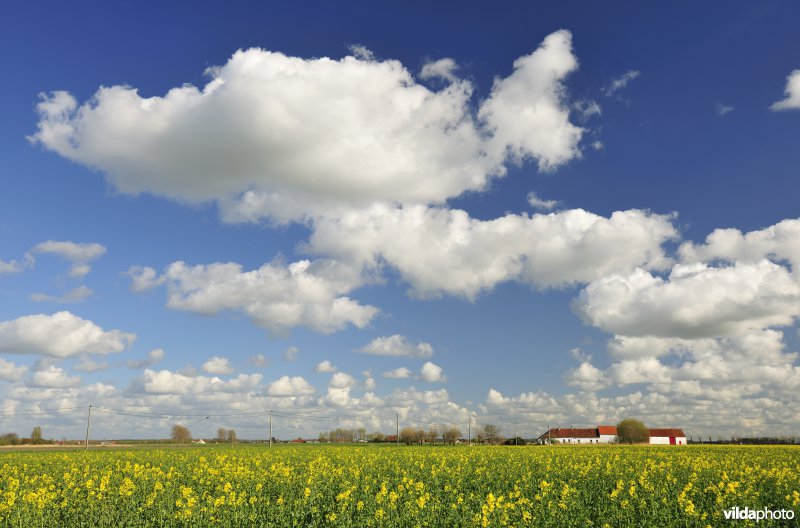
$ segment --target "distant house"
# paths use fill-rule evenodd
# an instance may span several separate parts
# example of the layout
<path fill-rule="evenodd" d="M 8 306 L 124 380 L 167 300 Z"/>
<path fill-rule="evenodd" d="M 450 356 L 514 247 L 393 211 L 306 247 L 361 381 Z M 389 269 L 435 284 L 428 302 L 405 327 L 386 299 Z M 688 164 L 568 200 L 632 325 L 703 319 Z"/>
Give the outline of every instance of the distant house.
<path fill-rule="evenodd" d="M 617 426 L 599 425 L 594 428 L 552 428 L 537 439 L 539 443 L 584 444 L 606 444 L 614 442 L 617 437 Z M 669 429 L 649 429 L 650 439 L 649 443 L 660 445 L 686 445 L 686 437 L 682 429 L 673 428 Z"/>
<path fill-rule="evenodd" d="M 617 430 L 616 426 L 608 426 L 601 425 L 597 426 L 600 443 L 611 443 L 615 441 L 617 437 Z"/>
<path fill-rule="evenodd" d="M 600 443 L 600 436 L 597 428 L 552 428 L 538 438 L 539 443 L 556 443 L 579 444 L 593 444 Z"/>
<path fill-rule="evenodd" d="M 685 433 L 681 429 L 675 428 L 669 428 L 667 429 L 649 429 L 650 438 L 649 443 L 659 445 L 687 445 Z"/>

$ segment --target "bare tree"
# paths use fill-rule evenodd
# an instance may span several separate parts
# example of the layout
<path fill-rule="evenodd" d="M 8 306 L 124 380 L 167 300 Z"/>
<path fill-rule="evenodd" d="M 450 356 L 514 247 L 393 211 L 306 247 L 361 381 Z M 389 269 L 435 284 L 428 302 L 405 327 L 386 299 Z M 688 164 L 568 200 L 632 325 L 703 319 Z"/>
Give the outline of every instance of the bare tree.
<path fill-rule="evenodd" d="M 191 434 L 188 428 L 184 426 L 179 424 L 175 424 L 172 428 L 171 433 L 171 437 L 173 442 L 178 443 L 187 443 L 191 441 Z"/>
<path fill-rule="evenodd" d="M 461 437 L 461 431 L 455 427 L 451 427 L 443 432 L 443 440 L 445 444 L 455 444 L 457 440 Z"/>
<path fill-rule="evenodd" d="M 217 442 L 220 443 L 224 443 L 226 440 L 228 432 L 226 429 L 222 427 L 218 429 L 217 434 Z"/>
<path fill-rule="evenodd" d="M 482 436 L 485 437 L 486 441 L 491 444 L 497 440 L 499 436 L 500 429 L 498 426 L 491 424 L 486 424 L 482 426 Z"/>
<path fill-rule="evenodd" d="M 227 432 L 227 441 L 232 444 L 237 442 L 237 435 L 234 429 L 228 429 Z"/>
<path fill-rule="evenodd" d="M 427 441 L 429 441 L 432 445 L 435 444 L 436 438 L 438 437 L 439 433 L 438 428 L 435 426 L 431 426 L 428 431 L 426 437 L 427 435 Z"/>
<path fill-rule="evenodd" d="M 399 440 L 405 444 L 410 445 L 417 441 L 417 430 L 413 427 L 409 426 L 403 428 L 400 432 Z"/>

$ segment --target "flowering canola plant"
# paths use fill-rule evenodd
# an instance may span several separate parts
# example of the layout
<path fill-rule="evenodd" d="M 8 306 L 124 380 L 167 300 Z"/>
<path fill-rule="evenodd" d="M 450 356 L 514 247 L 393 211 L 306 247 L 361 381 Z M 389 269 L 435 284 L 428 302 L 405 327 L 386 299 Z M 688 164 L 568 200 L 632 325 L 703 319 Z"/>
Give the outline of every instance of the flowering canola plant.
<path fill-rule="evenodd" d="M 726 525 L 722 511 L 734 507 L 792 509 L 800 519 L 800 447 L 702 446 L 638 446 L 416 447 L 315 445 L 287 446 L 240 445 L 158 449 L 0 453 L 0 526 L 127 526 L 131 527 L 168 526 L 272 526 L 447 527 L 457 526 L 616 527 L 632 526 L 701 527 Z M 744 520 L 736 524 L 755 527 L 755 522 Z M 773 526 L 769 520 L 758 522 L 758 526 Z"/>

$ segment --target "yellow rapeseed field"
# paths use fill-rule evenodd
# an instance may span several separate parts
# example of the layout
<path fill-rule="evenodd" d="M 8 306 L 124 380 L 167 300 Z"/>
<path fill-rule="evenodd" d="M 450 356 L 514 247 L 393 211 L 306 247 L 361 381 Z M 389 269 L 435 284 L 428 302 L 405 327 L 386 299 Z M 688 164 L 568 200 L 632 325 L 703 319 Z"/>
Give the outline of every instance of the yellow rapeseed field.
<path fill-rule="evenodd" d="M 756 526 L 754 521 L 725 521 L 722 511 L 734 507 L 790 509 L 800 515 L 800 450 L 796 447 L 700 446 L 550 446 L 506 447 L 274 446 L 257 445 L 135 450 L 36 452 L 8 452 L 0 454 L 0 525 L 17 527 L 96 526 L 257 526 L 456 527 L 460 526 L 657 527 Z M 757 526 L 787 526 L 786 521 L 761 521 Z"/>

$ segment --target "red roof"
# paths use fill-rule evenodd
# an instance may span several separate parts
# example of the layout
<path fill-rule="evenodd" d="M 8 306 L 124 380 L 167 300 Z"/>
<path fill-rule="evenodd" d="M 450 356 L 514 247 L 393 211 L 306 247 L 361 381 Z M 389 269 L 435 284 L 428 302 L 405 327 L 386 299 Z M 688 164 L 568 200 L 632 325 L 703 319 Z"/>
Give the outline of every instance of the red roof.
<path fill-rule="evenodd" d="M 675 428 L 669 428 L 665 429 L 649 429 L 649 433 L 650 437 L 685 437 L 685 433 L 681 429 Z"/>
<path fill-rule="evenodd" d="M 548 431 L 550 432 L 544 434 L 539 438 L 550 438 L 554 439 L 561 438 L 598 438 L 597 428 L 553 428 Z"/>
<path fill-rule="evenodd" d="M 600 435 L 617 435 L 617 430 L 616 426 L 605 426 L 601 425 L 597 427 L 597 428 Z"/>

